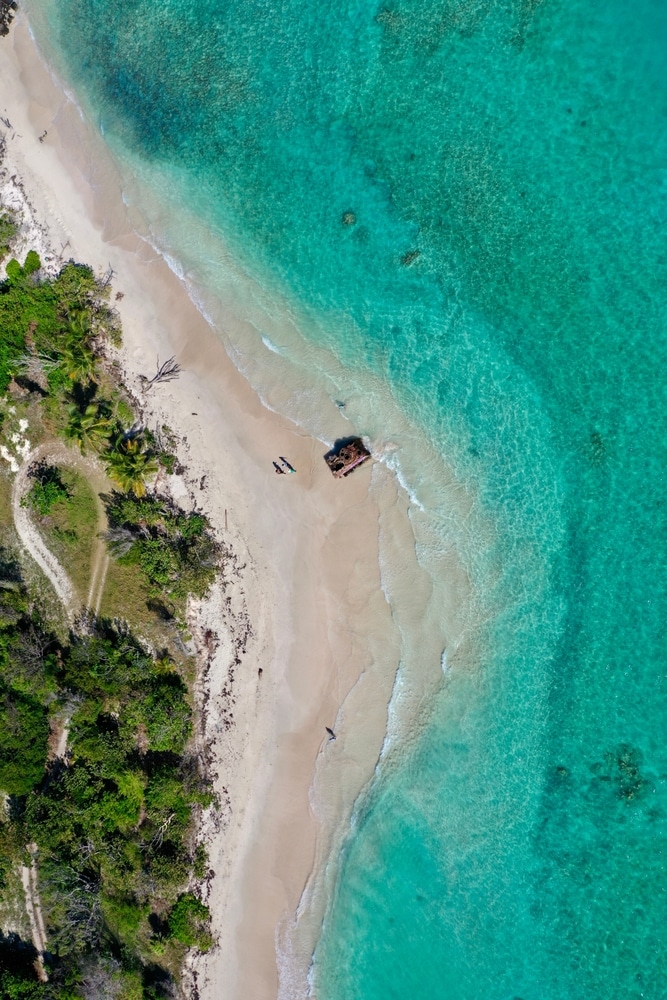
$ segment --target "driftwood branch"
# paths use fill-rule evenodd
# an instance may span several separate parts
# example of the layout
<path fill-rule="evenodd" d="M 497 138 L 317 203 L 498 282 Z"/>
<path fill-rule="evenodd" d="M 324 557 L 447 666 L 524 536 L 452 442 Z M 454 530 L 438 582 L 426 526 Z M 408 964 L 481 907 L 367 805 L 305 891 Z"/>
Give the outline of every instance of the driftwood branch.
<path fill-rule="evenodd" d="M 160 364 L 158 356 L 157 361 L 157 370 L 155 375 L 150 379 L 143 378 L 145 392 L 155 385 L 161 383 L 171 382 L 177 379 L 182 371 L 180 365 L 176 362 L 173 356 L 165 362 Z"/>
<path fill-rule="evenodd" d="M 177 814 L 173 812 L 162 824 L 155 833 L 151 841 L 151 846 L 158 848 L 162 846 L 164 835 L 166 831 Z"/>
<path fill-rule="evenodd" d="M 110 262 L 108 268 L 101 280 L 101 286 L 104 290 L 109 286 L 112 280 L 115 275 L 115 272 Z"/>

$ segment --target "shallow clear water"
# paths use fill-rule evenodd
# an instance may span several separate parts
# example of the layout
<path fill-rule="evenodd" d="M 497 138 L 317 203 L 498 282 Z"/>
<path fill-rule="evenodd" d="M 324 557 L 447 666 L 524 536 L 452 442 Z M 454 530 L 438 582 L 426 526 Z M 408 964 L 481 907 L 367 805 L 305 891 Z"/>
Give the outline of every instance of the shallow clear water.
<path fill-rule="evenodd" d="M 476 498 L 474 516 L 493 525 L 492 542 L 455 525 L 441 485 L 413 468 L 411 482 L 446 547 L 453 532 L 472 582 L 476 619 L 474 661 L 454 661 L 416 737 L 386 763 L 358 811 L 314 963 L 313 977 L 320 1000 L 387 997 L 459 1000 L 605 1000 L 664 997 L 667 965 L 665 682 L 667 438 L 665 309 L 667 302 L 667 8 L 657 0 L 596 4 L 582 0 L 382 0 L 313 4 L 298 0 L 126 0 L 29 0 L 34 16 L 50 18 L 48 43 L 117 153 L 129 159 L 162 200 L 198 214 L 262 285 L 294 300 L 295 312 L 311 318 L 303 328 L 343 361 L 384 379 L 403 409 Z M 170 236 L 204 276 L 215 269 L 173 224 Z"/>

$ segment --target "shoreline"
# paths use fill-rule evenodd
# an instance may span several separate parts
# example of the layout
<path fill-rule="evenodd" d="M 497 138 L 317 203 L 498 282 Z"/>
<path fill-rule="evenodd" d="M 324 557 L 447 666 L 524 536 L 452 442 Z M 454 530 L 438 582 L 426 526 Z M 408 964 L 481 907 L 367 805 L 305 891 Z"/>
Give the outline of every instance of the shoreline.
<path fill-rule="evenodd" d="M 382 747 L 400 644 L 381 585 L 378 546 L 380 511 L 396 511 L 399 491 L 389 471 L 377 464 L 341 484 L 333 480 L 321 457 L 326 447 L 262 404 L 167 264 L 132 228 L 110 157 L 102 159 L 102 140 L 92 134 L 77 148 L 77 139 L 86 129 L 76 108 L 58 88 L 38 54 L 22 14 L 0 45 L 0 73 L 6 84 L 2 115 L 10 120 L 5 161 L 18 178 L 50 243 L 102 273 L 112 266 L 123 328 L 123 368 L 129 385 L 153 370 L 154 358 L 176 356 L 184 372 L 175 384 L 155 387 L 148 401 L 151 422 L 167 422 L 177 434 L 187 470 L 186 493 L 196 497 L 233 553 L 244 583 L 216 593 L 210 603 L 221 642 L 209 672 L 205 725 L 218 766 L 216 789 L 227 806 L 221 823 L 208 842 L 213 877 L 208 899 L 217 949 L 189 963 L 201 1000 L 219 995 L 273 999 L 279 990 L 275 948 L 279 924 L 293 916 L 314 868 L 328 858 L 336 827 L 341 830 L 356 798 L 371 776 Z M 309 928 L 298 956 L 300 989 L 305 987 L 307 944 L 316 940 L 321 902 L 309 916 Z M 221 703 L 232 662 L 234 666 L 234 724 L 225 726 Z M 273 474 L 271 459 L 285 453 L 299 472 L 286 480 Z M 320 799 L 337 803 L 316 812 L 310 797 L 315 777 Z M 336 725 L 338 740 L 328 745 L 324 725 Z M 331 435 L 349 433 L 349 425 L 341 416 Z M 235 641 L 245 628 L 242 656 Z M 354 722 L 363 718 L 363 738 Z"/>

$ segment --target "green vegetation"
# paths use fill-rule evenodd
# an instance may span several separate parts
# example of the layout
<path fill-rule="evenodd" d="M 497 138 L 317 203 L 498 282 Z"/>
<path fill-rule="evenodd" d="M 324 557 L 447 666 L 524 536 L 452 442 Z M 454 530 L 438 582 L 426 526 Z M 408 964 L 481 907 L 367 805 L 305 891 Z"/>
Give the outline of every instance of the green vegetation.
<path fill-rule="evenodd" d="M 11 244 L 18 231 L 18 227 L 12 215 L 7 212 L 0 212 L 0 262 L 7 256 L 10 250 Z"/>
<path fill-rule="evenodd" d="M 205 594 L 214 578 L 219 557 L 219 550 L 211 534 L 207 520 L 203 515 L 195 512 L 185 514 L 165 499 L 157 496 L 138 497 L 114 492 L 106 501 L 110 529 L 107 537 L 111 551 L 126 564 L 136 565 L 140 568 L 152 597 L 164 601 L 171 615 L 182 608 L 189 593 L 199 598 Z"/>
<path fill-rule="evenodd" d="M 43 779 L 49 730 L 47 704 L 54 689 L 53 677 L 55 668 L 53 640 L 41 622 L 39 614 L 29 608 L 25 595 L 12 577 L 17 575 L 6 553 L 2 551 L 0 558 L 4 569 L 2 586 L 0 590 L 0 789 L 11 795 L 26 795 Z"/>
<path fill-rule="evenodd" d="M 109 521 L 108 544 L 115 558 L 109 576 L 118 593 L 129 601 L 128 623 L 119 618 L 86 620 L 67 633 L 62 623 L 50 623 L 34 593 L 22 581 L 19 560 L 10 552 L 0 550 L 0 791 L 8 796 L 7 808 L 0 812 L 0 901 L 28 856 L 26 846 L 35 844 L 40 895 L 48 937 L 47 984 L 36 980 L 33 949 L 24 940 L 0 938 L 0 997 L 70 999 L 93 995 L 135 1000 L 172 996 L 187 949 L 211 947 L 208 911 L 192 889 L 206 872 L 206 853 L 196 843 L 197 814 L 212 798 L 204 764 L 192 741 L 191 664 L 156 641 L 153 649 L 132 630 L 153 636 L 136 610 L 142 605 L 155 622 L 169 622 L 172 633 L 181 628 L 188 595 L 203 596 L 214 577 L 220 555 L 206 519 L 150 492 L 148 483 L 159 467 L 174 470 L 173 440 L 165 427 L 156 437 L 140 427 L 123 391 L 102 359 L 105 343 L 119 338 L 117 320 L 107 304 L 107 291 L 88 268 L 69 262 L 54 279 L 43 276 L 38 255 L 29 253 L 23 265 L 10 260 L 0 291 L 0 395 L 28 390 L 30 402 L 6 407 L 5 443 L 11 452 L 12 427 L 23 417 L 34 448 L 34 433 L 57 433 L 83 453 L 97 455 L 118 489 L 104 498 Z M 42 463 L 36 467 L 25 499 L 49 545 L 83 593 L 100 507 L 88 483 L 72 470 Z M 66 761 L 53 756 L 64 724 L 68 725 Z M 0 475 L 0 502 L 8 505 L 7 479 Z M 28 406 L 40 410 L 40 420 L 27 419 Z"/>
<path fill-rule="evenodd" d="M 31 471 L 31 477 L 34 481 L 33 485 L 27 495 L 22 502 L 38 514 L 44 517 L 50 513 L 56 503 L 66 503 L 70 498 L 69 490 L 63 482 L 60 469 L 42 462 L 36 465 Z"/>
<path fill-rule="evenodd" d="M 156 473 L 158 468 L 157 460 L 145 435 L 140 433 L 132 435 L 119 430 L 109 442 L 109 446 L 104 457 L 109 478 L 123 490 L 134 493 L 138 498 L 146 495 L 146 479 Z"/>
<path fill-rule="evenodd" d="M 168 930 L 169 936 L 187 946 L 196 946 L 203 950 L 208 950 L 212 943 L 208 929 L 209 913 L 207 907 L 203 904 L 191 893 L 184 893 L 179 898 L 170 913 L 168 921 Z"/>
<path fill-rule="evenodd" d="M 92 547 L 99 531 L 100 503 L 86 480 L 71 468 L 59 468 L 43 464 L 39 467 L 58 480 L 59 488 L 63 491 L 47 509 L 32 499 L 36 486 L 32 487 L 26 498 L 37 515 L 41 515 L 41 521 L 37 521 L 39 529 L 49 548 L 64 567 L 79 594 L 86 594 L 90 580 Z"/>
<path fill-rule="evenodd" d="M 39 387 L 45 397 L 45 405 L 57 428 L 68 442 L 76 444 L 83 453 L 99 453 L 113 482 L 122 490 L 141 496 L 146 494 L 146 481 L 157 472 L 159 464 L 173 469 L 174 457 L 166 448 L 158 447 L 152 434 L 134 429 L 134 420 L 124 421 L 133 416 L 118 387 L 100 367 L 99 360 L 105 341 L 118 342 L 119 332 L 116 317 L 107 304 L 108 288 L 97 281 L 89 268 L 69 262 L 55 279 L 41 278 L 39 257 L 31 250 L 22 266 L 14 259 L 7 264 L 7 279 L 0 286 L 0 394 L 5 392 L 13 378 Z M 108 389 L 110 398 L 99 395 L 104 386 Z M 68 417 L 63 424 L 62 413 Z"/>
<path fill-rule="evenodd" d="M 147 651 L 125 625 L 98 619 L 85 633 L 72 633 L 64 644 L 45 625 L 25 589 L 0 589 L 0 788 L 11 796 L 11 807 L 0 826 L 0 844 L 4 863 L 20 864 L 27 843 L 37 844 L 41 899 L 47 923 L 53 982 L 69 983 L 75 998 L 85 968 L 91 967 L 92 955 L 120 961 L 117 972 L 138 977 L 142 996 L 161 995 L 149 991 L 157 964 L 165 976 L 179 969 L 187 947 L 210 947 L 207 910 L 186 888 L 194 869 L 202 869 L 201 852 L 196 850 L 193 837 L 195 810 L 210 801 L 210 791 L 199 760 L 188 748 L 193 724 L 188 689 L 172 658 Z M 49 719 L 69 710 L 68 764 L 47 760 Z"/>
<path fill-rule="evenodd" d="M 55 279 L 40 279 L 40 260 L 35 252 L 30 250 L 22 267 L 15 259 L 7 264 L 7 279 L 0 284 L 0 394 L 5 392 L 12 378 L 21 373 L 21 363 L 28 351 L 47 372 L 56 369 L 69 376 L 67 359 L 71 353 L 80 350 L 92 351 L 92 341 L 105 327 L 108 331 L 117 329 L 111 312 L 104 306 L 101 289 L 90 268 L 72 263 L 66 264 Z M 72 325 L 83 312 L 90 318 L 90 325 L 84 330 Z"/>
<path fill-rule="evenodd" d="M 104 447 L 110 435 L 113 425 L 107 405 L 101 401 L 87 404 L 83 410 L 75 404 L 70 404 L 68 408 L 68 422 L 64 430 L 65 439 L 78 446 L 83 455 L 88 451 L 99 452 Z"/>
<path fill-rule="evenodd" d="M 0 996 L 5 1000 L 52 1000 L 68 1000 L 71 995 L 68 991 L 60 989 L 56 992 L 51 984 L 38 983 L 35 978 L 34 964 L 37 957 L 36 951 L 32 945 L 24 941 L 16 934 L 5 935 L 0 932 Z"/>

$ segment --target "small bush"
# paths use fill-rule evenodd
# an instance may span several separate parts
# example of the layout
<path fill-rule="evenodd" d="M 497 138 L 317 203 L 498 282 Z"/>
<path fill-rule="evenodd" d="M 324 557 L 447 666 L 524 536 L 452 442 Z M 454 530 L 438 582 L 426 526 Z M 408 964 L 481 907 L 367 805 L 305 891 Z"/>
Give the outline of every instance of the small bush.
<path fill-rule="evenodd" d="M 11 244 L 18 231 L 18 227 L 15 220 L 10 213 L 0 213 L 0 262 L 4 259 L 10 250 Z"/>
<path fill-rule="evenodd" d="M 158 452 L 157 459 L 159 463 L 169 475 L 173 475 L 177 462 L 177 456 L 167 451 Z"/>
<path fill-rule="evenodd" d="M 36 272 L 41 268 L 41 261 L 38 254 L 34 250 L 30 250 L 27 254 L 23 269 L 23 273 L 26 277 Z"/>
<path fill-rule="evenodd" d="M 184 603 L 188 594 L 203 598 L 215 576 L 220 552 L 207 520 L 203 515 L 194 512 L 186 513 L 168 501 L 155 496 L 137 497 L 116 492 L 106 499 L 108 516 L 111 529 L 108 535 L 111 551 L 125 563 L 139 566 L 154 597 L 171 606 L 170 611 Z"/>
<path fill-rule="evenodd" d="M 47 516 L 55 504 L 61 501 L 67 502 L 70 498 L 70 493 L 62 479 L 60 471 L 57 467 L 48 465 L 40 462 L 32 474 L 35 482 L 25 498 L 25 504 L 41 516 Z"/>
<path fill-rule="evenodd" d="M 168 920 L 169 936 L 189 947 L 196 947 L 203 951 L 209 950 L 212 944 L 212 940 L 209 929 L 210 919 L 210 912 L 207 906 L 201 902 L 191 893 L 183 893 L 170 912 Z"/>

